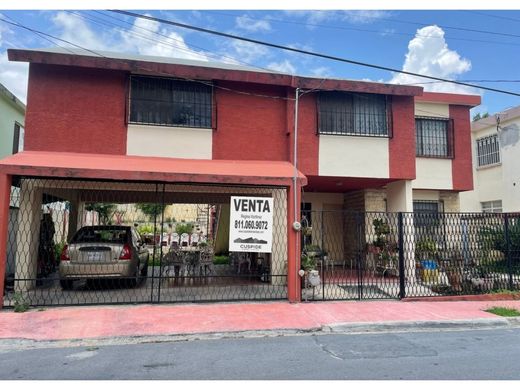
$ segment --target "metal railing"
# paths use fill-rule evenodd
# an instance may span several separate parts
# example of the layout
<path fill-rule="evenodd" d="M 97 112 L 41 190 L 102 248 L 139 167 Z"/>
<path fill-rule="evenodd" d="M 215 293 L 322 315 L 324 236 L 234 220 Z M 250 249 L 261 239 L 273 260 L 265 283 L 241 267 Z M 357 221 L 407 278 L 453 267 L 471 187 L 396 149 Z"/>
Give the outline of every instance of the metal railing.
<path fill-rule="evenodd" d="M 304 299 L 332 300 L 337 299 L 382 299 L 386 298 L 401 299 L 407 297 L 433 297 L 449 295 L 469 295 L 520 289 L 520 217 L 516 214 L 468 213 L 400 213 L 352 212 L 335 210 L 331 211 L 314 211 L 307 214 L 309 228 L 305 229 L 302 238 L 302 264 L 312 264 L 320 273 L 320 285 L 302 293 Z"/>

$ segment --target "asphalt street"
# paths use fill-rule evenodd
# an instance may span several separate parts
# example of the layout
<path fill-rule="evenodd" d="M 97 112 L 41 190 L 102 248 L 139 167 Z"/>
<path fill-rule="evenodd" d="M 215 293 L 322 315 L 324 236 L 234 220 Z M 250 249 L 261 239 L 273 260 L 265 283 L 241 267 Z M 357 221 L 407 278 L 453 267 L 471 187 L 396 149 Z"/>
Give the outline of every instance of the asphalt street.
<path fill-rule="evenodd" d="M 399 333 L 361 334 L 328 334 L 187 341 L 61 348 L 14 349 L 0 354 L 0 379 L 246 379 L 487 379 L 520 379 L 520 328 L 512 329 L 450 331 Z"/>

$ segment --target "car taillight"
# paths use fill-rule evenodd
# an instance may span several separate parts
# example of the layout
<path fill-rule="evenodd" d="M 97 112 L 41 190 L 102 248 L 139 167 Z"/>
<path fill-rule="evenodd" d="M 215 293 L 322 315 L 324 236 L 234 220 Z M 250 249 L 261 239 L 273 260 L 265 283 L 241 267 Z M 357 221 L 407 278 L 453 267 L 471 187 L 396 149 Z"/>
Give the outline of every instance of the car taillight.
<path fill-rule="evenodd" d="M 132 257 L 130 245 L 128 244 L 124 244 L 119 259 L 122 260 L 131 260 Z"/>
<path fill-rule="evenodd" d="M 62 251 L 60 255 L 60 261 L 70 261 L 70 259 L 68 249 L 68 245 L 65 245 L 62 250 Z"/>

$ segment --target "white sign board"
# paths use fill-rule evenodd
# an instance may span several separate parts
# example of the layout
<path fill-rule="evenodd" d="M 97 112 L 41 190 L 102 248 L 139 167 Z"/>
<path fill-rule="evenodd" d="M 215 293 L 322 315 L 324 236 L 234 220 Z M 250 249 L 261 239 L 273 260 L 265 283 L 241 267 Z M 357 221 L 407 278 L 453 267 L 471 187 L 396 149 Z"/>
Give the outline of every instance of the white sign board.
<path fill-rule="evenodd" d="M 271 253 L 272 249 L 273 223 L 273 213 L 274 207 L 273 198 L 269 197 L 232 196 L 230 207 L 230 221 L 229 252 L 250 252 Z"/>

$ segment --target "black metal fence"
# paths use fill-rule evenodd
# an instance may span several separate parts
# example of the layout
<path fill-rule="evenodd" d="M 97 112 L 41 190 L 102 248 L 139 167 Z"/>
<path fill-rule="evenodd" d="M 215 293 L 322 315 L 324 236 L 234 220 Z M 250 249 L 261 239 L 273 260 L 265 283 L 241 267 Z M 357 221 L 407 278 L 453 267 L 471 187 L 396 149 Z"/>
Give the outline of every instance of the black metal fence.
<path fill-rule="evenodd" d="M 520 289 L 520 215 L 514 214 L 418 212 L 414 213 L 390 213 L 352 212 L 336 210 L 306 212 L 302 237 L 302 264 L 304 268 L 318 270 L 320 280 L 313 288 L 307 276 L 302 295 L 303 300 L 374 299 L 417 297 L 430 297 L 448 295 L 482 294 L 495 291 Z"/>
<path fill-rule="evenodd" d="M 23 304 L 34 306 L 175 302 L 192 302 L 283 299 L 287 297 L 286 274 L 287 252 L 286 238 L 287 234 L 286 193 L 285 188 L 247 187 L 136 182 L 69 180 L 22 177 L 15 179 L 10 202 L 10 213 L 4 305 L 8 307 Z M 228 249 L 230 201 L 231 196 L 274 197 L 272 253 L 230 253 Z"/>

